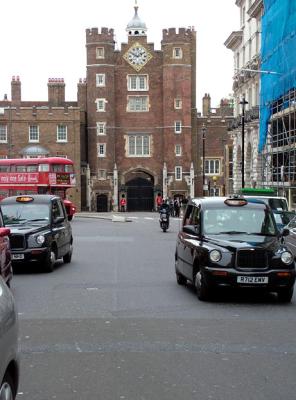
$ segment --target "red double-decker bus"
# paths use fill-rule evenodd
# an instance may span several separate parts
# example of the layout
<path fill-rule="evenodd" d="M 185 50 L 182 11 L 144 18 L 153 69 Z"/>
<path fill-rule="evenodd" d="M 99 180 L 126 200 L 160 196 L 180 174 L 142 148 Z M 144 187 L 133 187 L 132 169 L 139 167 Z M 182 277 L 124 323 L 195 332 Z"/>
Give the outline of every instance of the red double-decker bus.
<path fill-rule="evenodd" d="M 72 202 L 66 198 L 66 193 L 68 188 L 72 188 L 76 186 L 76 182 L 73 162 L 69 158 L 51 157 L 49 158 L 31 158 L 9 159 L 0 159 L 0 200 L 6 197 L 24 194 L 45 194 L 49 193 L 59 195 L 64 201 L 69 221 L 73 218 L 76 208 Z"/>

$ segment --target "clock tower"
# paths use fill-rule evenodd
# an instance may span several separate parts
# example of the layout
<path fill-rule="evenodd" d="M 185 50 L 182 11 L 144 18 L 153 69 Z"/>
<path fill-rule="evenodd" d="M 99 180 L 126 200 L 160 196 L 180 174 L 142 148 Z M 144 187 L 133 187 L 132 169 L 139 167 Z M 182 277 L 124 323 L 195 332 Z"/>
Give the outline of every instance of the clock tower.
<path fill-rule="evenodd" d="M 196 42 L 194 28 L 164 29 L 160 50 L 154 50 L 154 44 L 147 41 L 147 26 L 140 18 L 136 1 L 133 17 L 126 27 L 128 43 L 121 43 L 120 51 L 115 48 L 114 30 L 106 28 L 86 30 L 87 68 L 87 105 L 89 172 L 89 186 L 90 210 L 101 211 L 117 210 L 121 199 L 125 198 L 127 211 L 150 211 L 156 208 L 156 198 L 160 196 L 183 199 L 194 194 L 194 180 L 192 139 L 195 111 L 195 52 Z"/>

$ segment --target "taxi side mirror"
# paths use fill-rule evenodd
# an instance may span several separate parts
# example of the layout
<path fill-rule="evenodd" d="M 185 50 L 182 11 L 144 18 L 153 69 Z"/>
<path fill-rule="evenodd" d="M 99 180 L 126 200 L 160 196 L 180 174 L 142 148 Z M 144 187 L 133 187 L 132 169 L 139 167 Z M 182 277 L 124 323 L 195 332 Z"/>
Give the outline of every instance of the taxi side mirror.
<path fill-rule="evenodd" d="M 198 225 L 184 225 L 183 228 L 183 232 L 191 235 L 198 236 L 200 233 L 200 226 Z"/>
<path fill-rule="evenodd" d="M 284 237 L 289 235 L 290 233 L 289 229 L 288 228 L 284 228 L 281 232 L 281 236 L 283 236 Z"/>
<path fill-rule="evenodd" d="M 58 224 L 64 222 L 65 218 L 61 216 L 58 217 L 53 220 L 54 225 L 55 224 Z"/>

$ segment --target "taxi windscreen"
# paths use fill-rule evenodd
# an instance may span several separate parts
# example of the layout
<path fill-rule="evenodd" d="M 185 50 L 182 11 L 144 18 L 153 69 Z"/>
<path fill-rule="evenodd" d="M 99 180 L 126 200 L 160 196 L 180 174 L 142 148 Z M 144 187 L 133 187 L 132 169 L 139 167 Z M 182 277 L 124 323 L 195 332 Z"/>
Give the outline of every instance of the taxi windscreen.
<path fill-rule="evenodd" d="M 44 222 L 49 220 L 49 209 L 48 205 L 44 204 L 28 203 L 17 203 L 15 204 L 2 204 L 1 207 L 4 223 L 5 225 L 18 224 L 28 222 L 36 222 L 40 221 Z"/>
<path fill-rule="evenodd" d="M 215 234 L 228 233 L 232 234 L 239 233 L 265 235 L 274 235 L 277 233 L 277 229 L 271 215 L 271 213 L 262 208 L 234 207 L 222 207 L 220 208 L 208 209 L 204 211 L 203 218 L 204 233 L 209 234 Z"/>

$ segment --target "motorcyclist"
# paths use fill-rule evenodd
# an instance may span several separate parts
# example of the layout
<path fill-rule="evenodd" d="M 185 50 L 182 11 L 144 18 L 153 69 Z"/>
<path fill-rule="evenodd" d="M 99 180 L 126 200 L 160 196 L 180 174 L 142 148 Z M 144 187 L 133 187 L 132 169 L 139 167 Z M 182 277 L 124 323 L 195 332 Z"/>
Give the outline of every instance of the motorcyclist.
<path fill-rule="evenodd" d="M 169 222 L 170 211 L 170 207 L 166 200 L 163 199 L 163 201 L 161 205 L 160 206 L 159 211 L 160 215 L 163 213 L 165 213 L 167 217 L 167 221 Z"/>

